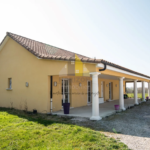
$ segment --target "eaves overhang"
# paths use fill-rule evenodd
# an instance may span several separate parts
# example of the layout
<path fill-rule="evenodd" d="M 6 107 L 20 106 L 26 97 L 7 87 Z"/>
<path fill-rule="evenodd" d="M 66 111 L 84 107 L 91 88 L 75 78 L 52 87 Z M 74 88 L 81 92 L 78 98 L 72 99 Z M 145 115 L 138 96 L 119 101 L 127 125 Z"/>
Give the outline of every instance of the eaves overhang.
<path fill-rule="evenodd" d="M 145 75 L 131 70 L 127 71 L 123 69 L 115 67 L 108 65 L 107 66 L 107 70 L 115 71 L 116 72 L 125 74 L 140 78 L 147 79 L 145 80 L 150 80 L 150 76 Z M 101 63 L 100 63 L 96 65 L 98 66 L 96 67 L 102 68 L 105 66 Z"/>

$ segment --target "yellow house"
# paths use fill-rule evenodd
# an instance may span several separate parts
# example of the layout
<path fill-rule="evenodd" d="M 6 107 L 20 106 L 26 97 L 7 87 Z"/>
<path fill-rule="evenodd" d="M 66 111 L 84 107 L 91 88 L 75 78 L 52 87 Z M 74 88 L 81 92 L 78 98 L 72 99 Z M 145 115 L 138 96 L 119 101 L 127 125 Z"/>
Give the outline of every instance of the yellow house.
<path fill-rule="evenodd" d="M 137 89 L 137 81 L 141 81 L 143 86 L 143 97 L 145 100 L 145 92 L 144 83 L 150 81 L 150 77 L 148 76 L 134 71 L 109 62 L 101 59 L 94 59 L 49 45 L 14 34 L 8 32 L 5 37 L 0 46 L 0 107 L 11 107 L 22 110 L 33 111 L 34 108 L 40 113 L 54 113 L 62 110 L 62 104 L 66 102 L 70 103 L 70 110 L 74 110 L 74 112 L 78 112 L 77 108 L 82 108 L 82 110 L 89 108 L 89 111 L 91 108 L 91 120 L 100 120 L 101 116 L 100 109 L 101 111 L 102 102 L 106 107 L 108 101 L 114 101 L 119 103 L 120 109 L 125 110 L 125 99 L 124 101 L 125 85 L 126 81 L 130 81 L 134 82 L 134 104 L 138 104 Z"/>

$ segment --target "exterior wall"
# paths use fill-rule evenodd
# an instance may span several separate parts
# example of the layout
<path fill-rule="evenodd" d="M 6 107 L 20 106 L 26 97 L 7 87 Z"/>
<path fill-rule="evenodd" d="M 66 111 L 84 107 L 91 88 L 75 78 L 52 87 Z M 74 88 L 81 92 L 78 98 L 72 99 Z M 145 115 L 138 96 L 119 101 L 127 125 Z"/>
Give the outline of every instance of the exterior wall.
<path fill-rule="evenodd" d="M 112 99 L 114 100 L 118 100 L 119 98 L 119 80 L 116 80 L 102 79 L 100 77 L 99 82 L 99 88 L 100 96 L 98 97 L 101 97 L 101 82 L 102 80 L 104 84 L 103 85 L 104 91 L 103 96 L 104 94 L 104 101 L 108 100 L 109 98 L 109 83 L 112 82 Z"/>
<path fill-rule="evenodd" d="M 61 109 L 62 109 L 62 93 L 61 95 L 62 91 L 61 92 L 62 84 L 62 80 L 63 78 L 68 79 L 69 79 L 69 94 L 70 92 L 69 97 L 71 107 L 77 107 L 86 106 L 87 104 L 87 81 L 92 80 L 91 77 L 73 76 L 54 76 L 54 81 L 52 82 L 57 82 L 57 86 L 53 86 L 53 111 L 57 111 Z M 81 83 L 82 84 L 80 88 L 79 83 Z"/>
<path fill-rule="evenodd" d="M 53 86 L 53 110 L 54 112 L 62 109 L 62 97 L 61 92 L 62 80 L 63 78 L 68 79 L 69 79 L 70 85 L 69 90 L 70 96 L 69 94 L 70 99 L 71 107 L 77 107 L 86 106 L 87 104 L 87 81 L 92 81 L 92 79 L 91 77 L 87 77 L 71 76 L 54 76 L 53 79 L 54 79 L 53 82 L 57 82 L 57 86 Z M 113 100 L 118 100 L 119 98 L 119 80 L 113 80 L 103 79 L 99 78 L 98 82 L 99 86 L 99 97 L 101 97 L 101 81 L 103 81 L 105 90 L 104 91 L 104 99 L 105 101 L 109 99 L 109 87 L 106 85 L 110 82 L 114 83 L 113 84 L 112 90 Z M 79 83 L 81 83 L 82 84 L 80 88 Z"/>
<path fill-rule="evenodd" d="M 10 38 L 9 38 L 7 42 L 3 48 L 0 52 L 0 107 L 15 107 L 13 108 L 24 110 L 26 106 L 28 107 L 28 111 L 32 111 L 32 110 L 37 108 L 38 112 L 44 113 L 50 111 L 50 76 L 52 75 L 66 75 L 68 72 L 68 63 L 71 63 L 66 61 L 61 61 L 41 59 L 36 58 L 36 57 Z M 91 64 L 85 63 L 87 64 L 82 64 L 91 72 L 96 70 L 96 66 L 95 64 Z M 5 90 L 8 88 L 8 78 L 12 78 L 12 91 Z M 60 95 L 58 96 L 54 96 L 55 103 L 60 103 L 61 96 Z M 54 110 L 60 110 L 60 106 L 58 106 L 54 104 Z M 29 82 L 29 87 L 25 87 L 25 82 Z M 75 106 L 79 106 L 79 104 L 75 102 L 71 105 Z M 58 81 L 57 77 L 54 76 L 54 80 Z M 58 90 L 54 87 L 53 92 L 57 91 Z M 75 97 L 78 98 L 78 96 Z"/>
<path fill-rule="evenodd" d="M 126 83 L 127 82 L 123 81 L 123 87 L 124 95 L 126 92 Z"/>
<path fill-rule="evenodd" d="M 27 107 L 28 111 L 35 109 L 42 113 L 50 112 L 50 76 L 53 75 L 53 83 L 57 81 L 57 86 L 53 86 L 53 111 L 57 111 L 62 108 L 61 81 L 62 78 L 68 78 L 70 83 L 69 87 L 70 91 L 70 99 L 71 107 L 79 107 L 87 105 L 87 81 L 93 79 L 89 76 L 89 72 L 96 72 L 96 65 L 92 64 L 84 63 L 83 66 L 83 76 L 71 76 L 70 74 L 74 73 L 73 71 L 70 73 L 69 67 L 72 67 L 71 63 L 72 62 L 41 59 L 38 59 L 32 54 L 13 40 L 9 39 L 6 44 L 0 52 L 0 107 L 12 107 L 23 110 Z M 112 82 L 113 100 L 119 99 L 119 80 L 113 80 L 103 79 L 99 78 L 99 97 L 101 97 L 101 81 L 103 81 L 104 101 L 108 100 L 109 98 L 109 82 Z M 5 90 L 8 88 L 8 78 L 12 78 L 12 91 Z M 116 76 L 120 76 L 119 73 L 110 72 L 106 70 L 104 73 Z M 25 87 L 25 82 L 29 82 L 29 87 Z M 79 83 L 83 84 L 80 88 Z M 124 87 L 124 94 L 125 92 L 125 86 Z M 125 80 L 123 84 L 125 85 Z"/>

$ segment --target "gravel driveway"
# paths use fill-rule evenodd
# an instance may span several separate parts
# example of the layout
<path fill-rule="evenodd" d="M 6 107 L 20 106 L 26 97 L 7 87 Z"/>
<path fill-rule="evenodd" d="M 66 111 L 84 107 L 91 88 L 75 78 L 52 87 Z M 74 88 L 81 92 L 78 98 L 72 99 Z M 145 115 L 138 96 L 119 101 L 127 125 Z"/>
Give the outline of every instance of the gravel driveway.
<path fill-rule="evenodd" d="M 120 113 L 117 113 L 111 116 L 105 118 L 99 121 L 91 121 L 87 119 L 81 118 L 74 118 L 72 119 L 72 123 L 82 126 L 84 126 L 89 127 L 95 130 L 101 131 L 106 135 L 110 137 L 115 137 L 113 138 L 118 139 L 127 145 L 128 145 L 129 148 L 135 150 L 150 150 L 150 101 L 148 101 L 125 111 Z"/>

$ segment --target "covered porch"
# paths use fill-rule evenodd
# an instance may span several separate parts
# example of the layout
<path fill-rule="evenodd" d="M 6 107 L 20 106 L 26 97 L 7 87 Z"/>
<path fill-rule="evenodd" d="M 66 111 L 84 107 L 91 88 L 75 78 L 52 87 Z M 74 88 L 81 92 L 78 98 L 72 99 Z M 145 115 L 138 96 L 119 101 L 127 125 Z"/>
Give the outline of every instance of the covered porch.
<path fill-rule="evenodd" d="M 59 111 L 58 111 L 52 114 L 56 114 L 62 116 L 80 117 L 87 118 L 89 119 L 92 115 L 92 105 L 86 105 L 88 106 L 79 107 L 70 109 L 70 113 L 66 115 L 64 114 L 63 110 Z M 99 116 L 102 118 L 109 116 L 115 113 L 116 113 L 116 111 L 114 105 L 119 105 L 119 100 L 115 100 L 113 101 L 107 102 L 100 104 L 99 105 Z M 135 104 L 134 99 L 124 99 L 124 105 L 125 109 L 129 108 L 130 107 L 135 106 Z M 142 102 L 140 101 L 142 100 L 138 99 L 138 103 Z"/>
<path fill-rule="evenodd" d="M 137 85 L 137 81 L 143 82 L 142 83 L 142 100 L 144 103 L 145 99 L 145 82 L 149 82 L 149 80 L 145 77 L 143 77 L 139 75 L 118 69 L 115 69 L 112 67 L 107 66 L 106 70 L 100 72 L 99 67 L 102 67 L 97 65 L 98 69 L 94 72 L 89 72 L 89 76 L 87 77 L 83 77 L 81 73 L 81 77 L 76 75 L 74 76 L 69 75 L 63 76 L 54 76 L 53 80 L 54 86 L 53 91 L 53 102 L 51 99 L 51 111 L 53 108 L 53 114 L 61 115 L 65 115 L 62 109 L 64 103 L 70 103 L 70 114 L 67 114 L 67 116 L 82 117 L 90 118 L 90 120 L 101 120 L 102 118 L 110 115 L 116 113 L 116 111 L 114 107 L 114 105 L 119 105 L 120 111 L 124 111 L 129 107 L 136 105 L 137 105 L 142 101 L 138 99 Z M 125 82 L 128 82 L 126 81 L 130 81 L 134 83 L 134 99 L 124 99 L 125 89 Z M 149 92 L 150 90 L 150 82 L 149 84 Z M 55 103 L 58 102 L 60 103 Z"/>

